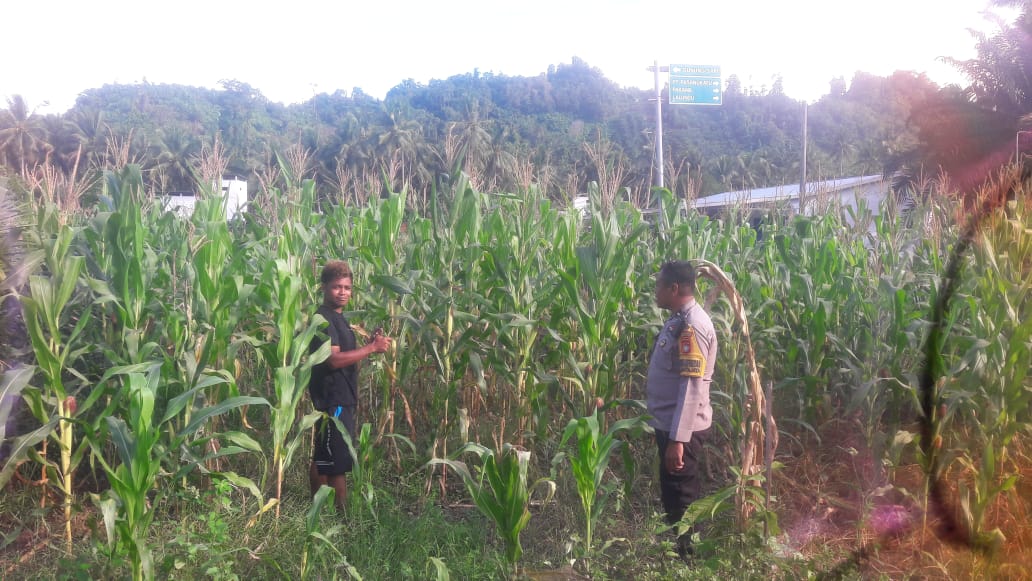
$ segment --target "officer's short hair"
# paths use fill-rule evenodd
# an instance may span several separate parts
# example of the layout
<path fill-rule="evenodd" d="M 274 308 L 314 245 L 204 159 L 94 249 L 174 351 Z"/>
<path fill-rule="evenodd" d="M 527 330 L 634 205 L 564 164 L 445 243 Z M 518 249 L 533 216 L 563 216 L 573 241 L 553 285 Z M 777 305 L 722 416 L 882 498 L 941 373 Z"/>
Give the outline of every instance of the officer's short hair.
<path fill-rule="evenodd" d="M 659 271 L 658 279 L 667 284 L 677 283 L 683 286 L 689 287 L 694 295 L 696 291 L 696 273 L 692 264 L 687 261 L 676 260 L 663 263 Z"/>
<path fill-rule="evenodd" d="M 325 264 L 321 274 L 321 283 L 325 285 L 342 278 L 352 278 L 352 272 L 347 262 L 339 260 L 331 260 Z"/>

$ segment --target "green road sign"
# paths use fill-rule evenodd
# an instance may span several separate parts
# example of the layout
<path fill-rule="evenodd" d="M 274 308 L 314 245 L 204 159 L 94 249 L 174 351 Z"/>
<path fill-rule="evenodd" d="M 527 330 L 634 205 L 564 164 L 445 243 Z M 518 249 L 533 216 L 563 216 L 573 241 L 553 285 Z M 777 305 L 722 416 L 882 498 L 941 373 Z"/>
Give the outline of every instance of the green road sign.
<path fill-rule="evenodd" d="M 719 66 L 709 65 L 695 65 L 673 64 L 669 66 L 669 104 L 722 105 L 722 80 Z"/>

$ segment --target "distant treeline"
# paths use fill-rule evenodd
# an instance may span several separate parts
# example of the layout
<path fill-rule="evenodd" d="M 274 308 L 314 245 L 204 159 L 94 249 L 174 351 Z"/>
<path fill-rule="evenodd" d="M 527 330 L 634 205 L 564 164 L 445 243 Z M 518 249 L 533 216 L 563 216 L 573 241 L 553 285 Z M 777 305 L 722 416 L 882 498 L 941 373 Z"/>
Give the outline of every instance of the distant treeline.
<path fill-rule="evenodd" d="M 194 190 L 199 162 L 221 150 L 227 172 L 255 181 L 269 180 L 287 168 L 320 181 L 321 190 L 359 199 L 406 187 L 423 197 L 462 170 L 476 187 L 488 191 L 518 191 L 533 183 L 560 201 L 581 193 L 594 181 L 607 198 L 651 204 L 655 104 L 652 91 L 619 87 L 579 58 L 532 78 L 474 72 L 424 84 L 408 80 L 391 89 L 382 101 L 357 89 L 316 95 L 302 104 L 286 105 L 270 101 L 248 83 L 225 80 L 218 89 L 156 84 L 108 85 L 83 91 L 72 108 L 62 115 L 38 115 L 17 95 L 0 114 L 0 162 L 15 177 L 46 161 L 64 172 L 136 162 L 142 165 L 154 192 Z M 1030 110 L 1027 91 L 1014 98 L 1013 79 L 1032 78 L 1017 59 L 1010 73 L 994 64 L 1008 57 L 1013 42 L 979 43 L 979 59 L 952 63 L 979 82 L 971 87 L 939 87 L 922 74 L 899 71 L 887 78 L 859 72 L 850 80 L 832 79 L 827 94 L 808 106 L 808 176 L 810 180 L 906 170 L 914 177 L 982 159 L 987 151 L 1012 142 L 1022 114 Z M 680 196 L 799 182 L 801 175 L 803 103 L 785 96 L 779 77 L 770 86 L 746 87 L 733 75 L 726 78 L 722 106 L 664 105 L 663 110 L 665 185 Z M 1025 16 L 988 41 L 1030 30 Z"/>

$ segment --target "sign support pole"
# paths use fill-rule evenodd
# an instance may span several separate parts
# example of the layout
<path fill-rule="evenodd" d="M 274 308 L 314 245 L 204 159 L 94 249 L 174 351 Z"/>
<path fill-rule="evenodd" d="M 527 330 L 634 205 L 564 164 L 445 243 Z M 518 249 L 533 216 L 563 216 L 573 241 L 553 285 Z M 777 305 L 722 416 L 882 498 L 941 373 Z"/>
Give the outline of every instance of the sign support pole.
<path fill-rule="evenodd" d="M 660 81 L 660 72 L 669 72 L 669 67 L 661 67 L 656 59 L 653 66 L 646 69 L 654 72 L 655 104 L 656 128 L 654 142 L 654 186 L 660 188 L 665 188 L 664 180 L 662 128 L 662 97 Z M 661 195 L 658 199 L 658 213 L 657 228 L 661 238 L 664 236 L 665 216 L 663 206 L 663 199 Z"/>
<path fill-rule="evenodd" d="M 654 73 L 656 112 L 656 130 L 654 146 L 654 182 L 656 187 L 665 188 L 664 178 L 662 129 L 662 95 L 660 81 L 660 72 L 670 72 L 668 91 L 668 104 L 722 105 L 720 66 L 710 65 L 689 65 L 679 64 L 661 67 L 656 59 L 653 66 L 646 69 Z M 665 218 L 662 195 L 658 201 L 659 218 L 656 225 L 661 238 L 664 236 Z"/>

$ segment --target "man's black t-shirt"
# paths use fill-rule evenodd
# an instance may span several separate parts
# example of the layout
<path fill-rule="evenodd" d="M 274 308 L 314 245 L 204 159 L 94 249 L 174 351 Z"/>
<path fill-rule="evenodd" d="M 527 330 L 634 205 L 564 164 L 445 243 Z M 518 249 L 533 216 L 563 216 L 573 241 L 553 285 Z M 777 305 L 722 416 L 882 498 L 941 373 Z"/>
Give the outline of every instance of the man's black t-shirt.
<path fill-rule="evenodd" d="M 330 411 L 338 406 L 353 407 L 358 405 L 357 385 L 358 373 L 358 364 L 332 370 L 327 360 L 313 367 L 309 387 L 309 393 L 315 408 L 321 411 Z M 340 313 L 326 306 L 320 306 L 317 313 L 323 316 L 330 324 L 324 329 L 332 345 L 339 347 L 341 351 L 349 351 L 357 348 L 356 338 L 347 319 Z M 322 339 L 318 336 L 311 343 L 310 350 L 314 353 L 322 344 Z"/>

